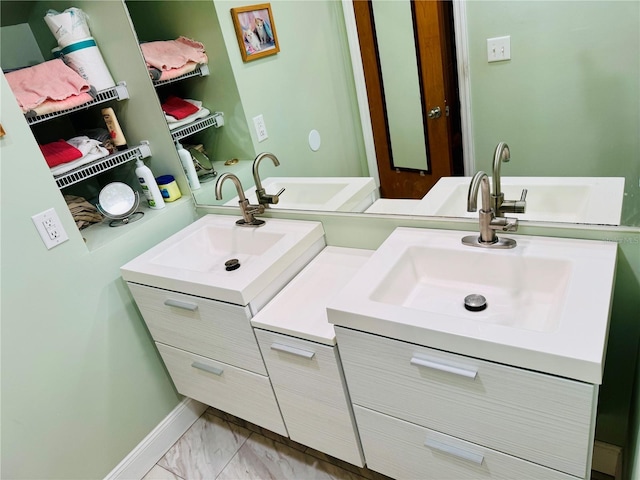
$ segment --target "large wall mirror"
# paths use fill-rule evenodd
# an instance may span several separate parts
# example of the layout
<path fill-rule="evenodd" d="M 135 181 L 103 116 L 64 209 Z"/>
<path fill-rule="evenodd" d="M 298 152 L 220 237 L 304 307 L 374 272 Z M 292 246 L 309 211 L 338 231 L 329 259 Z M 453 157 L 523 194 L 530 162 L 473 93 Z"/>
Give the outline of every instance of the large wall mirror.
<path fill-rule="evenodd" d="M 495 145 L 502 141 L 509 143 L 512 161 L 501 166 L 502 177 L 516 180 L 503 181 L 503 191 L 507 197 L 519 196 L 521 187 L 529 188 L 528 205 L 532 210 L 558 208 L 558 214 L 546 220 L 576 223 L 595 223 L 640 226 L 640 2 L 619 1 L 542 1 L 465 1 L 452 3 L 462 130 L 463 168 L 465 177 L 481 170 L 491 173 Z M 342 144 L 351 145 L 336 169 L 329 170 L 330 161 L 301 165 L 289 154 L 277 168 L 262 161 L 261 178 L 278 177 L 269 189 L 287 188 L 281 198 L 298 198 L 301 209 L 316 209 L 310 199 L 312 191 L 329 197 L 341 187 L 326 177 L 372 177 L 375 187 L 379 186 L 368 110 L 363 94 L 361 59 L 354 55 L 354 40 L 358 42 L 352 3 L 347 0 L 333 3 L 327 15 L 313 14 L 324 28 L 308 28 L 294 19 L 306 8 L 319 9 L 322 2 L 273 2 L 282 51 L 260 65 L 235 63 L 233 46 L 227 45 L 248 124 L 252 125 L 251 112 L 261 113 L 272 102 L 286 114 L 286 104 L 300 104 L 315 95 L 335 95 L 339 106 L 322 113 L 338 124 L 348 117 L 358 121 L 340 126 L 349 138 L 356 138 L 356 147 L 343 139 Z M 345 69 L 333 74 L 319 70 L 315 75 L 324 82 L 336 82 L 329 93 L 319 84 L 299 95 L 284 86 L 278 99 L 245 93 L 265 75 L 273 74 L 276 81 L 301 74 L 290 61 L 294 47 L 309 52 L 309 46 L 323 43 L 343 53 L 333 60 Z M 412 209 L 416 206 L 408 199 L 394 199 L 376 210 L 354 200 L 348 207 L 376 213 L 401 213 L 452 216 L 466 216 L 462 205 L 455 205 L 439 192 L 439 208 Z M 510 35 L 511 60 L 488 63 L 487 39 Z M 415 49 L 396 49 L 393 69 L 399 77 L 400 59 L 416 70 Z M 228 8 L 238 2 L 215 1 L 223 36 L 228 40 Z M 209 188 L 195 194 L 198 204 L 218 205 Z M 465 194 L 468 182 L 456 178 L 447 191 Z M 278 152 L 267 142 L 259 143 L 253 138 L 253 150 Z M 605 200 L 594 203 L 587 198 L 590 191 L 605 192 Z M 319 153 L 332 142 L 320 127 Z M 265 116 L 268 131 L 278 132 L 277 119 Z M 299 120 L 309 132 L 309 142 L 315 125 L 307 118 Z M 308 178 L 305 185 L 291 181 L 286 186 L 283 177 Z M 618 221 L 609 221 L 605 214 L 611 210 L 620 210 Z M 251 186 L 250 159 L 245 159 L 245 177 Z M 294 37 L 305 38 L 303 46 L 293 46 Z M 297 148 L 309 151 L 311 143 L 302 142 Z M 604 211 L 603 216 L 587 216 L 586 212 Z M 607 187 L 619 192 L 609 196 Z M 322 54 L 314 57 L 322 66 Z M 577 210 L 585 215 L 572 215 Z M 221 202 L 228 204 L 231 196 Z"/>

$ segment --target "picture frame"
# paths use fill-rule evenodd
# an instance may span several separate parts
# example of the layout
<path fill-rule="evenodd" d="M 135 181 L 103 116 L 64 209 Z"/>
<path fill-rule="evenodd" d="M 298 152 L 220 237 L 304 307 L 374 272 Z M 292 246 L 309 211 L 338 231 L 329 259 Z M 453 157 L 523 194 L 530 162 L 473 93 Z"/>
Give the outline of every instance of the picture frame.
<path fill-rule="evenodd" d="M 231 8 L 231 13 L 237 38 L 243 61 L 247 62 L 251 61 L 278 53 L 280 50 L 271 8 L 269 3 L 259 4 L 241 7 Z"/>

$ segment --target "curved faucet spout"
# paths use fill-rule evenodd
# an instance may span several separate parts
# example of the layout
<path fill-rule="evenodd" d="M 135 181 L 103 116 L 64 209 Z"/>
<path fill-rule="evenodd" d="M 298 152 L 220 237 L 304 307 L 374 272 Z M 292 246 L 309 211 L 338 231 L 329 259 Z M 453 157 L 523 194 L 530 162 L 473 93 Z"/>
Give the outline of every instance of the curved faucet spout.
<path fill-rule="evenodd" d="M 259 214 L 264 212 L 264 207 L 261 205 L 250 205 L 245 195 L 240 181 L 236 175 L 226 172 L 221 175 L 216 182 L 215 191 L 216 200 L 222 200 L 222 185 L 227 180 L 231 180 L 234 184 L 238 193 L 239 201 L 238 201 L 243 217 L 243 219 L 236 221 L 236 224 L 240 226 L 248 226 L 255 227 L 264 225 L 265 221 L 254 218 L 254 214 Z"/>
<path fill-rule="evenodd" d="M 259 165 L 264 158 L 270 158 L 275 166 L 279 166 L 280 163 L 276 156 L 267 152 L 259 154 L 254 160 L 253 165 L 253 174 L 256 190 L 256 194 L 258 201 L 258 203 L 266 207 L 270 204 L 277 204 L 279 200 L 279 196 L 283 193 L 284 189 L 282 189 L 275 195 L 266 194 L 266 192 L 262 185 L 258 170 Z"/>
<path fill-rule="evenodd" d="M 477 202 L 478 192 L 480 189 L 482 205 L 481 211 L 488 212 L 491 210 L 490 193 L 490 188 L 488 176 L 484 171 L 478 171 L 473 177 L 468 190 L 467 207 L 467 212 L 473 212 L 477 211 Z"/>

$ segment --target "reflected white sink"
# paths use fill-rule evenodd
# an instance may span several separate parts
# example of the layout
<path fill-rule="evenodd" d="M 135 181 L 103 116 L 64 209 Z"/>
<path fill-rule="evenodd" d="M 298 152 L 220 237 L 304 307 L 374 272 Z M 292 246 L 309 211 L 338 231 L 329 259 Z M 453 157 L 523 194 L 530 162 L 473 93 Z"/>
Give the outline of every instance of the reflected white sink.
<path fill-rule="evenodd" d="M 624 189 L 624 178 L 610 177 L 501 177 L 501 188 L 507 200 L 518 200 L 524 188 L 528 189 L 526 212 L 522 214 L 506 214 L 524 220 L 620 225 Z M 442 177 L 425 196 L 412 213 L 420 215 L 431 215 L 476 218 L 478 213 L 468 213 L 465 206 L 471 177 Z"/>
<path fill-rule="evenodd" d="M 237 217 L 224 215 L 206 215 L 200 219 L 123 266 L 121 270 L 123 278 L 128 281 L 243 305 L 247 305 L 281 275 L 293 268 L 298 271 L 324 247 L 324 231 L 321 223 L 315 222 L 273 219 L 267 219 L 265 225 L 257 228 L 236 226 Z M 225 261 L 236 258 L 241 265 L 237 270 L 226 271 Z"/>
<path fill-rule="evenodd" d="M 270 177 L 262 180 L 262 185 L 268 194 L 275 194 L 283 188 L 285 189 L 280 198 L 278 203 L 269 208 L 317 210 L 326 211 L 362 212 L 377 199 L 377 189 L 373 179 L 366 177 Z M 255 186 L 245 191 L 245 195 L 251 204 L 256 204 Z M 224 205 L 237 206 L 238 202 L 237 196 Z"/>
<path fill-rule="evenodd" d="M 518 245 L 513 249 L 480 249 L 462 245 L 461 238 L 469 232 L 397 228 L 380 247 L 328 308 L 329 321 L 336 324 L 432 347 L 594 383 L 601 383 L 616 258 L 616 243 L 608 242 L 517 236 Z M 488 307 L 482 311 L 468 311 L 464 306 L 464 298 L 471 294 L 484 295 Z"/>

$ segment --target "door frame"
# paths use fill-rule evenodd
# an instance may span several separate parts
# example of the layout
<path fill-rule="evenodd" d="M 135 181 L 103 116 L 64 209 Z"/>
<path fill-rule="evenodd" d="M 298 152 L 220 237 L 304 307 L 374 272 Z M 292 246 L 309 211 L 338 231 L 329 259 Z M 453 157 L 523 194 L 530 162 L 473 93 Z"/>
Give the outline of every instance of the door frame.
<path fill-rule="evenodd" d="M 466 26 L 466 4 L 464 0 L 453 0 L 453 13 L 455 44 L 459 89 L 459 97 L 463 150 L 463 158 L 464 174 L 468 176 L 475 171 L 470 98 L 468 33 Z M 374 178 L 376 185 L 380 188 L 380 183 L 370 114 L 363 66 L 361 57 L 355 16 L 353 8 L 353 0 L 342 0 L 342 4 L 356 91 L 357 100 L 361 121 L 365 150 L 369 172 L 369 176 Z"/>

